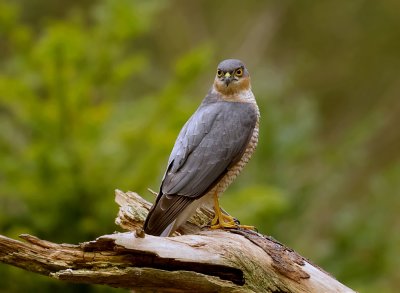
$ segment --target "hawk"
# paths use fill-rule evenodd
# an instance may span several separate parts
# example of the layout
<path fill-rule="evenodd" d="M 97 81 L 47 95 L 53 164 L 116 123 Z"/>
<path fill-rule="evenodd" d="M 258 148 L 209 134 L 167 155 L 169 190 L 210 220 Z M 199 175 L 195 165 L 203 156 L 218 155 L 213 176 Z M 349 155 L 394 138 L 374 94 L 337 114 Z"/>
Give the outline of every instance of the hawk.
<path fill-rule="evenodd" d="M 258 142 L 259 122 L 259 110 L 254 96 L 251 89 L 250 76 L 246 67 L 240 60 L 230 59 L 223 61 L 218 65 L 213 85 L 199 107 L 182 128 L 177 138 L 169 158 L 166 171 L 162 180 L 158 195 L 144 223 L 144 233 L 152 235 L 168 237 L 193 214 L 197 208 L 202 206 L 214 208 L 215 216 L 211 223 L 211 229 L 239 227 L 236 220 L 220 209 L 218 198 L 235 179 L 249 160 L 256 148 Z"/>

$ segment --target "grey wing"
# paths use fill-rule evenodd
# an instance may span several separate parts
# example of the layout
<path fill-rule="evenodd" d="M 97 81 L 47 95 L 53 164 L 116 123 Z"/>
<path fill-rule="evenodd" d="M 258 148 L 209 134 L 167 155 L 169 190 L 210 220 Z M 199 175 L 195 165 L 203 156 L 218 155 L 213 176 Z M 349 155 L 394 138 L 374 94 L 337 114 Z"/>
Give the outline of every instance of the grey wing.
<path fill-rule="evenodd" d="M 157 200 L 145 222 L 145 232 L 149 234 L 158 235 L 194 200 L 206 194 L 219 180 L 227 171 L 229 167 L 240 159 L 252 135 L 257 118 L 255 110 L 251 104 L 242 103 L 218 102 L 203 105 L 199 108 L 184 126 L 179 135 L 169 158 L 168 167 L 163 179 Z"/>

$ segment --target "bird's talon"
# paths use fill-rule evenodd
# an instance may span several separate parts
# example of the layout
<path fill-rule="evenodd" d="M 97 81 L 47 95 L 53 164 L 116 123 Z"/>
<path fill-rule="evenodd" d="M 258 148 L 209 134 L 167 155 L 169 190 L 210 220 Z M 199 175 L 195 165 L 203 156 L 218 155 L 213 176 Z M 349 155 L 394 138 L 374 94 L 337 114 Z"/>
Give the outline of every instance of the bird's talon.
<path fill-rule="evenodd" d="M 215 225 L 211 225 L 210 228 L 213 229 L 228 229 L 235 228 L 238 226 L 233 222 L 223 222 L 221 223 L 221 222 Z"/>
<path fill-rule="evenodd" d="M 257 230 L 254 226 L 246 225 L 238 225 L 238 227 L 242 229 L 249 230 L 257 231 Z"/>

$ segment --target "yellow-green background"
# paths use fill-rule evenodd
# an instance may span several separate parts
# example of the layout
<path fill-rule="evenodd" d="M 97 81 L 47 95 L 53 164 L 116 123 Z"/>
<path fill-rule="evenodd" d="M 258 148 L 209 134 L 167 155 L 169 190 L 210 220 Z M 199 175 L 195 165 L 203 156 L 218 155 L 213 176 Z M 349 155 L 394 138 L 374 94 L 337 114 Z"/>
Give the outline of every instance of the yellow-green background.
<path fill-rule="evenodd" d="M 260 141 L 256 154 L 240 177 L 223 196 L 223 206 L 244 223 L 257 225 L 260 232 L 271 235 L 327 270 L 347 285 L 362 292 L 396 292 L 400 286 L 400 35 L 400 2 L 396 0 L 312 1 L 182 1 L 87 0 L 83 1 L 0 0 L 0 234 L 12 237 L 28 233 L 56 242 L 79 243 L 118 229 L 113 223 L 117 210 L 113 189 L 134 190 L 151 200 L 147 187 L 157 190 L 170 151 L 179 129 L 199 104 L 211 85 L 218 62 L 227 58 L 240 58 L 247 64 L 261 112 Z M 68 284 L 0 264 L 0 292 L 120 292 L 109 287 Z"/>

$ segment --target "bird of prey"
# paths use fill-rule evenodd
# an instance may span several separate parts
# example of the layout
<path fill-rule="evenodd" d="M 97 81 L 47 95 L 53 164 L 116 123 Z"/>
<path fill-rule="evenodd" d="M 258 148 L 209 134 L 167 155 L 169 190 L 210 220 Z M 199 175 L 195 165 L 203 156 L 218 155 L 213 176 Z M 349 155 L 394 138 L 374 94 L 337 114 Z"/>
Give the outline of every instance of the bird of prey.
<path fill-rule="evenodd" d="M 229 59 L 223 61 L 218 65 L 213 85 L 199 107 L 182 128 L 175 143 L 169 158 L 166 171 L 162 180 L 158 195 L 144 223 L 144 232 L 151 235 L 168 237 L 193 214 L 198 207 L 204 206 L 210 208 L 214 208 L 215 216 L 211 223 L 211 229 L 238 227 L 236 220 L 220 209 L 218 198 L 234 180 L 248 161 L 255 150 L 258 141 L 259 123 L 259 110 L 251 88 L 249 71 L 240 60 Z"/>

